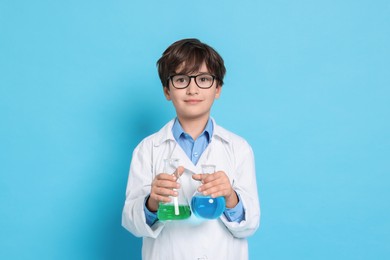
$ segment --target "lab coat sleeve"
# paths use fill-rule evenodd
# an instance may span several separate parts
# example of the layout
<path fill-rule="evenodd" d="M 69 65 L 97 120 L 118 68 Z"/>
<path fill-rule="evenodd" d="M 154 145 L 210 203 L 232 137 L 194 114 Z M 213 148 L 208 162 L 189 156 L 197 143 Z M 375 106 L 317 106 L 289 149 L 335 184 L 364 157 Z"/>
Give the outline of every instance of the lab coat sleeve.
<path fill-rule="evenodd" d="M 252 149 L 246 141 L 241 140 L 233 146 L 233 149 L 235 161 L 235 171 L 229 174 L 233 180 L 231 180 L 233 184 L 233 188 L 239 195 L 244 207 L 244 219 L 240 222 L 229 222 L 226 216 L 222 215 L 221 219 L 230 232 L 237 238 L 244 238 L 253 234 L 258 228 L 260 224 L 260 206 L 257 189 L 255 167 L 254 157 Z"/>
<path fill-rule="evenodd" d="M 147 225 L 144 210 L 144 204 L 146 196 L 150 193 L 150 189 L 153 178 L 154 178 L 152 162 L 152 149 L 153 145 L 150 140 L 143 140 L 135 149 L 133 153 L 126 191 L 126 199 L 122 214 L 122 226 L 132 233 L 134 235 L 138 237 L 151 237 L 156 238 L 162 230 L 164 223 L 160 222 L 157 222 L 150 227 Z"/>

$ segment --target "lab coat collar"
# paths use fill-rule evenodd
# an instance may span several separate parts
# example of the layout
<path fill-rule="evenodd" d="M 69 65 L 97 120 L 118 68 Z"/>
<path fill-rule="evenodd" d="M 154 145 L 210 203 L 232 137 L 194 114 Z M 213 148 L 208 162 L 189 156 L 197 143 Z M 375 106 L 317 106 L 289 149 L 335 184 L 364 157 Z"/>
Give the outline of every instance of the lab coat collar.
<path fill-rule="evenodd" d="M 156 147 L 161 145 L 163 143 L 169 141 L 175 141 L 175 139 L 172 132 L 172 129 L 175 119 L 171 119 L 159 132 L 156 133 L 156 141 L 154 145 L 156 146 Z M 230 133 L 223 128 L 216 124 L 215 119 L 211 118 L 214 127 L 213 134 L 210 141 L 211 142 L 213 138 L 219 138 L 228 143 L 230 142 L 231 136 L 230 138 Z"/>

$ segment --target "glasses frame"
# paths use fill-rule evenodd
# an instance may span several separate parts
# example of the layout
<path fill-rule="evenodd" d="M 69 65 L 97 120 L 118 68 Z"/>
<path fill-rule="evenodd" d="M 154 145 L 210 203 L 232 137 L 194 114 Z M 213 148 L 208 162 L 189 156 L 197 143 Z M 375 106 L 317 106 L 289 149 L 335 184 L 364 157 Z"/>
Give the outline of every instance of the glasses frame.
<path fill-rule="evenodd" d="M 216 78 L 216 76 L 208 73 L 202 73 L 197 75 L 191 76 L 183 74 L 176 74 L 169 76 L 167 80 L 169 85 L 169 80 L 171 80 L 172 86 L 177 89 L 183 89 L 187 88 L 190 84 L 193 78 L 195 82 L 195 83 L 199 88 L 204 89 L 208 89 L 212 87 Z M 185 76 L 189 78 L 188 84 L 184 87 L 179 88 L 174 85 L 172 78 L 176 76 Z M 206 88 L 204 87 L 199 86 L 196 79 L 197 77 L 201 76 L 204 75 L 211 76 L 212 78 L 212 82 L 210 86 Z"/>

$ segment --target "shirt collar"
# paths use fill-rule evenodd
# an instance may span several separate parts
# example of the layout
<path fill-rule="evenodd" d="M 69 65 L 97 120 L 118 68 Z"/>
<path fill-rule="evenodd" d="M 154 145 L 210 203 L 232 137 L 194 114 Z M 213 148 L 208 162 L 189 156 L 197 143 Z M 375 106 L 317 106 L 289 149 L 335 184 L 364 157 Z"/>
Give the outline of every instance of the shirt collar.
<path fill-rule="evenodd" d="M 208 127 L 211 127 L 212 130 L 209 133 L 210 137 L 211 137 L 209 141 L 211 141 L 211 139 L 216 137 L 221 139 L 229 143 L 231 138 L 231 133 L 226 130 L 218 125 L 216 124 L 214 119 L 210 117 L 207 125 L 205 130 L 209 131 Z M 177 118 L 173 119 L 166 124 L 160 131 L 155 134 L 157 138 L 155 144 L 154 142 L 154 146 L 158 146 L 165 142 L 169 140 L 175 141 L 175 137 L 173 135 L 173 126 Z"/>
<path fill-rule="evenodd" d="M 175 139 L 175 140 L 179 140 L 179 139 L 182 134 L 186 134 L 183 129 L 178 119 L 179 118 L 176 118 L 172 127 L 172 133 Z M 213 134 L 213 122 L 210 117 L 207 122 L 206 126 L 202 134 L 205 133 L 209 143 L 211 138 L 211 137 Z"/>

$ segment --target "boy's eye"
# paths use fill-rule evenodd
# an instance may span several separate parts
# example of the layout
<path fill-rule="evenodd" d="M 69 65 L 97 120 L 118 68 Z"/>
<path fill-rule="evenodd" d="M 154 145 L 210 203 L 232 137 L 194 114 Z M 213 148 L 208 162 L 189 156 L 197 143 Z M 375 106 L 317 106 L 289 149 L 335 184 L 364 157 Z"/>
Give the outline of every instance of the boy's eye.
<path fill-rule="evenodd" d="M 175 83 L 184 83 L 188 81 L 188 78 L 186 76 L 182 76 L 178 75 L 179 76 L 175 76 L 173 79 Z"/>
<path fill-rule="evenodd" d="M 202 76 L 199 78 L 200 82 L 208 82 L 212 81 L 212 77 L 208 76 Z"/>

